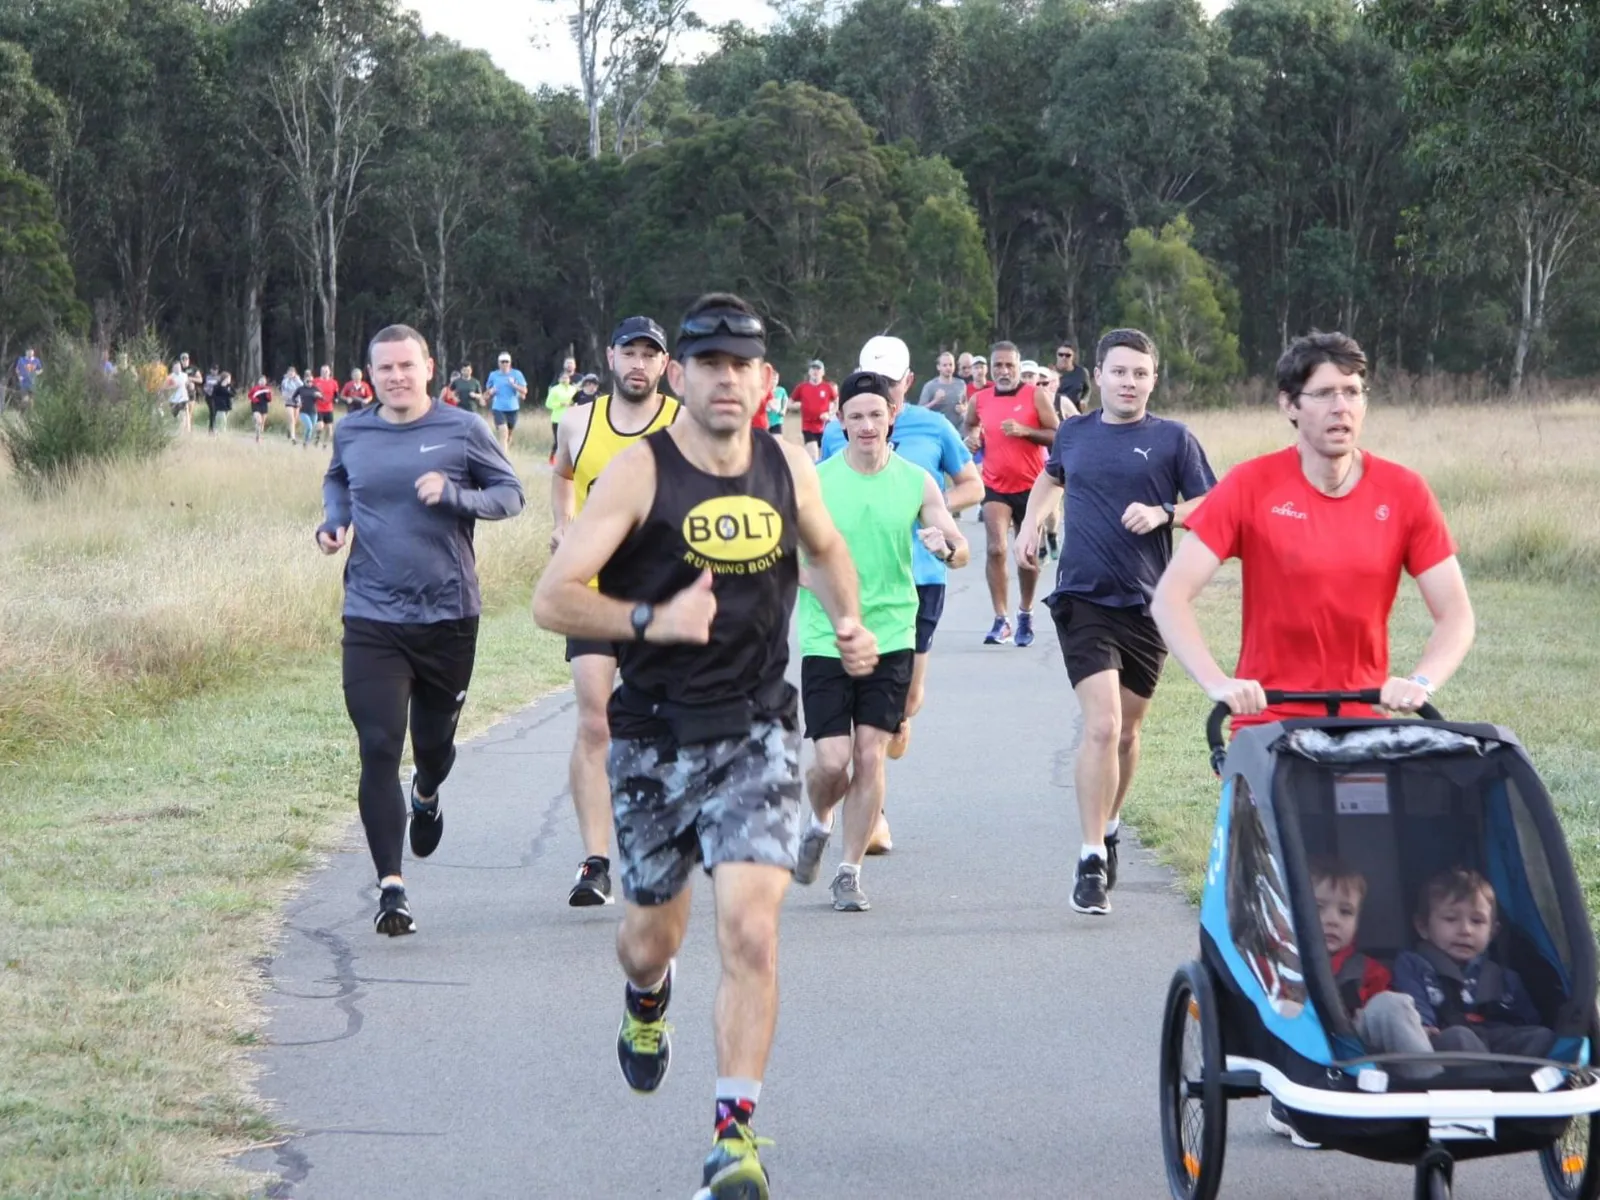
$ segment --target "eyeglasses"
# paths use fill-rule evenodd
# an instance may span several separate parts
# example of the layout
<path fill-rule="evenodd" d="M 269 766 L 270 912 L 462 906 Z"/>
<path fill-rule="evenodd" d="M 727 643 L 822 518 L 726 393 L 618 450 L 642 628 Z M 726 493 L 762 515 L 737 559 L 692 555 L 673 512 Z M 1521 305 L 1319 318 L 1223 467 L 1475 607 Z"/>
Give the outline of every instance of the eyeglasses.
<path fill-rule="evenodd" d="M 1075 352 L 1071 350 L 1059 350 L 1055 353 L 1057 357 L 1071 357 Z"/>
<path fill-rule="evenodd" d="M 765 326 L 759 317 L 734 310 L 712 309 L 685 317 L 679 328 L 679 338 L 700 338 L 709 337 L 724 331 L 738 337 L 765 338 Z"/>
<path fill-rule="evenodd" d="M 1339 398 L 1343 398 L 1356 407 L 1366 403 L 1367 395 L 1365 389 L 1356 387 L 1328 388 L 1299 392 L 1298 396 L 1318 404 L 1328 404 Z"/>

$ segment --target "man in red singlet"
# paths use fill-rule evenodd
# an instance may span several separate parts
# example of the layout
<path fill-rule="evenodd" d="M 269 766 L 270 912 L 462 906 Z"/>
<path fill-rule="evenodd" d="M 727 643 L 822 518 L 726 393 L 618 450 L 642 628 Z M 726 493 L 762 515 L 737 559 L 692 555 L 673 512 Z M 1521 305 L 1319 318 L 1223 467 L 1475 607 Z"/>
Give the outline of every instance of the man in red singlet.
<path fill-rule="evenodd" d="M 1048 397 L 1020 379 L 1021 354 L 1013 343 L 1001 340 L 990 349 L 989 366 L 995 381 L 972 396 L 966 419 L 969 447 L 983 450 L 981 472 L 985 488 L 982 516 L 987 540 L 986 576 L 996 618 L 983 644 L 1001 644 L 1013 640 L 1013 629 L 1008 617 L 1009 535 L 1020 529 L 1033 485 L 1043 470 L 1047 453 L 1060 421 Z M 1032 607 L 1039 574 L 1037 563 L 1031 567 L 1018 565 L 1018 580 L 1020 597 L 1014 643 L 1025 648 L 1034 641 Z"/>
<path fill-rule="evenodd" d="M 1194 536 L 1184 538 L 1157 589 L 1150 609 L 1171 652 L 1213 700 L 1230 706 L 1236 726 L 1322 712 L 1319 706 L 1266 707 L 1265 690 L 1304 691 L 1380 689 L 1383 709 L 1414 712 L 1457 670 L 1474 640 L 1475 620 L 1454 545 L 1437 500 L 1420 475 L 1357 447 L 1367 404 L 1367 359 L 1356 341 L 1338 332 L 1300 337 L 1286 349 L 1277 366 L 1279 407 L 1298 431 L 1296 445 L 1237 465 L 1186 521 Z M 1243 639 L 1235 677 L 1230 677 L 1214 662 L 1194 615 L 1194 602 L 1223 560 L 1239 557 L 1243 570 Z M 1407 678 L 1390 676 L 1388 622 L 1402 570 L 1414 577 L 1434 622 L 1423 655 Z"/>

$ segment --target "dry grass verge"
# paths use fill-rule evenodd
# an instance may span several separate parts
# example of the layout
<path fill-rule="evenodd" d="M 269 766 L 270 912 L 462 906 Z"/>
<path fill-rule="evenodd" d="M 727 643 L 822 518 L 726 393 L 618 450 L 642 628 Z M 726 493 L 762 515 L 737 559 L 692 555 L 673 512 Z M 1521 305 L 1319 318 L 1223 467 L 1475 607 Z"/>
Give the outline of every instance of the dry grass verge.
<path fill-rule="evenodd" d="M 149 1196 L 243 1194 L 247 1185 L 227 1157 L 273 1132 L 250 1088 L 246 1048 L 257 1036 L 256 958 L 271 951 L 286 891 L 349 824 L 356 757 L 338 686 L 339 561 L 318 555 L 311 540 L 326 452 L 198 435 L 153 468 L 97 470 L 34 503 L 0 489 L 7 520 L 0 539 L 0 736 L 8 766 L 0 775 L 0 1196 Z M 488 612 L 466 722 L 475 729 L 563 678 L 560 642 L 535 630 L 525 608 L 549 538 L 545 478 L 530 455 L 520 461 L 533 503 L 518 520 L 480 526 L 478 545 Z"/>

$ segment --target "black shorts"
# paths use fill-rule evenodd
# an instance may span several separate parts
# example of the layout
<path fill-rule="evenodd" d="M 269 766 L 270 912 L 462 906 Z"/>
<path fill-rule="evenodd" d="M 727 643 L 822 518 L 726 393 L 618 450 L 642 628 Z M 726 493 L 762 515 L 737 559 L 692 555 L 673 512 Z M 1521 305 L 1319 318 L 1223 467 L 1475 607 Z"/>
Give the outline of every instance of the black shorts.
<path fill-rule="evenodd" d="M 469 617 L 430 623 L 396 623 L 346 616 L 344 620 L 342 675 L 344 686 L 381 679 L 399 678 L 411 680 L 413 703 L 438 711 L 457 711 L 464 701 L 473 674 L 479 618 Z"/>
<path fill-rule="evenodd" d="M 1168 650 L 1153 619 L 1139 609 L 1108 607 L 1063 594 L 1051 597 L 1049 603 L 1058 634 L 1058 640 L 1070 682 L 1075 688 L 1083 679 L 1108 670 L 1118 671 L 1121 685 L 1136 695 L 1148 699 L 1154 694 Z"/>
<path fill-rule="evenodd" d="M 917 585 L 919 606 L 916 621 L 916 633 L 915 654 L 926 654 L 930 651 L 934 635 L 944 609 L 946 590 L 946 585 Z"/>
<path fill-rule="evenodd" d="M 334 423 L 335 414 L 331 411 L 326 412 L 318 412 L 316 415 L 318 421 L 322 424 L 332 426 Z"/>
<path fill-rule="evenodd" d="M 620 647 L 617 642 L 577 639 L 568 637 L 566 641 L 565 659 L 569 663 L 580 657 L 589 656 L 604 656 L 616 659 L 620 658 Z"/>
<path fill-rule="evenodd" d="M 268 414 L 270 407 L 270 401 L 251 401 L 251 411 L 256 414 L 263 415 Z"/>
<path fill-rule="evenodd" d="M 855 726 L 866 725 L 892 733 L 896 731 L 904 718 L 914 659 L 913 651 L 898 651 L 881 656 L 872 674 L 859 678 L 847 675 L 839 659 L 823 656 L 805 656 L 801 665 L 801 696 L 807 737 L 814 741 L 827 737 L 850 736 Z"/>
<path fill-rule="evenodd" d="M 803 440 L 804 444 L 815 444 L 820 446 L 823 436 L 821 432 L 808 431 L 803 431 Z"/>
<path fill-rule="evenodd" d="M 1030 492 L 1004 493 L 994 490 L 986 485 L 983 504 L 986 506 L 991 503 L 1005 504 L 1010 510 L 1012 533 L 1019 532 L 1026 513 Z"/>
<path fill-rule="evenodd" d="M 519 414 L 517 410 L 493 410 L 493 421 L 496 426 L 504 425 L 513 431 L 516 427 Z"/>

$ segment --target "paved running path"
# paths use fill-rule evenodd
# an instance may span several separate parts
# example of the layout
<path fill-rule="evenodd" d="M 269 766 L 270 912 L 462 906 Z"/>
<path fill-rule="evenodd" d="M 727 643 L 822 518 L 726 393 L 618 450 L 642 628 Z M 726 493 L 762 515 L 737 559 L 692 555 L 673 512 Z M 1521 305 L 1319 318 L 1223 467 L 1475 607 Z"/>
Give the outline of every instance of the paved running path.
<path fill-rule="evenodd" d="M 1160 1007 L 1173 969 L 1196 951 L 1196 917 L 1149 855 L 1127 848 L 1110 918 L 1086 919 L 1069 911 L 1070 857 L 1079 841 L 1070 782 L 1076 715 L 1048 620 L 1031 650 L 980 645 L 990 619 L 980 563 L 956 574 L 911 752 L 889 775 L 896 854 L 867 862 L 863 882 L 875 909 L 864 916 L 833 913 L 826 888 L 837 843 L 816 886 L 790 891 L 782 929 L 780 1026 L 756 1127 L 777 1143 L 765 1156 L 780 1200 L 1163 1198 L 1155 1096 Z M 581 853 L 565 779 L 574 714 L 569 690 L 549 697 L 466 746 L 446 791 L 447 835 L 433 859 L 406 865 L 419 933 L 396 941 L 373 935 L 371 869 L 358 826 L 289 908 L 281 954 L 268 966 L 270 1019 L 260 1087 L 298 1136 L 244 1163 L 281 1177 L 270 1195 L 297 1198 L 689 1198 L 709 1143 L 714 1062 L 709 1018 L 716 973 L 708 888 L 699 880 L 696 912 L 678 968 L 673 1072 L 657 1096 L 636 1098 L 623 1084 L 613 1058 L 623 982 L 612 953 L 617 909 L 569 910 L 564 898 Z M 1410 1169 L 1297 1150 L 1261 1130 L 1261 1102 L 1233 1104 L 1223 1196 L 1247 1199 L 1409 1197 Z M 1481 1200 L 1545 1194 L 1535 1159 L 1526 1156 L 1460 1167 L 1456 1195 Z M 1196 729 L 1195 770 L 1205 769 Z"/>

